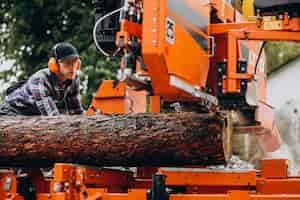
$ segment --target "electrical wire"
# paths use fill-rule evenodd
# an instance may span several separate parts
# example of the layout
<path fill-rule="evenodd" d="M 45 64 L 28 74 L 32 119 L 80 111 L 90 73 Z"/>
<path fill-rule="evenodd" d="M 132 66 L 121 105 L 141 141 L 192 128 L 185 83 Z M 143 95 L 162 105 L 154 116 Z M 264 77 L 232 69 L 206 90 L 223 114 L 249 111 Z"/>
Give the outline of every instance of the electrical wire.
<path fill-rule="evenodd" d="M 263 51 L 264 48 L 266 44 L 266 41 L 263 41 L 263 44 L 262 44 L 257 58 L 255 66 L 254 74 L 256 75 L 257 73 L 258 64 L 259 64 Z"/>
<path fill-rule="evenodd" d="M 119 12 L 121 12 L 121 10 L 125 7 L 121 7 L 121 8 L 115 10 L 103 16 L 97 20 L 94 26 L 93 31 L 93 39 L 95 44 L 97 48 L 103 55 L 107 57 L 111 57 L 109 53 L 105 52 L 101 47 L 97 40 L 96 35 L 97 26 L 106 18 L 111 16 Z"/>

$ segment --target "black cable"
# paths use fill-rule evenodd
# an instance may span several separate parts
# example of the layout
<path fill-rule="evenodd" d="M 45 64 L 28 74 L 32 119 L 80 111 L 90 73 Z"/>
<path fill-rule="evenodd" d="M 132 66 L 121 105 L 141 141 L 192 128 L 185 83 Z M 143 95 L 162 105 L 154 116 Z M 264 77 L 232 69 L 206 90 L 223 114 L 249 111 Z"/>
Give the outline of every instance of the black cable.
<path fill-rule="evenodd" d="M 259 62 L 264 48 L 266 43 L 266 41 L 263 41 L 263 45 L 262 43 L 258 56 L 258 57 L 256 61 L 254 73 L 256 75 Z"/>

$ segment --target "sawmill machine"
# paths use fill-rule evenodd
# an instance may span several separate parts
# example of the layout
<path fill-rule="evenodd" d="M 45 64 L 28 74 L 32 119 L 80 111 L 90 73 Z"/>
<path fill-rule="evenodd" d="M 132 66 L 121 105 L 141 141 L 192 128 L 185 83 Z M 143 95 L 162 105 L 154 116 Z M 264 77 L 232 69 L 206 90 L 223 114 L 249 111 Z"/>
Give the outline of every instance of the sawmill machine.
<path fill-rule="evenodd" d="M 87 115 L 104 114 L 121 114 L 151 112 L 167 112 L 188 111 L 210 113 L 220 113 L 228 117 L 227 125 L 237 130 L 256 135 L 259 143 L 264 152 L 271 153 L 280 150 L 280 140 L 279 133 L 274 123 L 273 108 L 266 102 L 266 68 L 264 51 L 265 41 L 300 41 L 300 0 L 245 0 L 241 1 L 217 0 L 98 0 L 94 2 L 96 7 L 96 21 L 93 32 L 94 40 L 98 50 L 109 59 L 120 59 L 120 67 L 114 80 L 104 80 L 96 92 L 91 105 L 87 111 Z M 260 170 L 250 169 L 234 169 L 223 167 L 215 167 L 201 168 L 197 166 L 190 166 L 179 168 L 145 166 L 132 170 L 127 169 L 97 168 L 72 164 L 55 164 L 52 178 L 45 178 L 38 169 L 30 171 L 31 182 L 27 182 L 10 170 L 0 170 L 0 200 L 50 200 L 164 200 L 257 199 L 300 199 L 300 177 L 289 177 L 289 165 L 287 159 L 266 159 L 261 161 Z"/>
<path fill-rule="evenodd" d="M 299 1 L 255 1 L 251 0 L 241 1 L 204 0 L 198 1 L 191 0 L 147 1 L 127 1 L 97 1 L 96 20 L 93 33 L 95 43 L 98 49 L 102 54 L 110 59 L 120 59 L 120 68 L 117 74 L 117 80 L 111 81 L 104 81 L 100 86 L 87 113 L 91 115 L 96 113 L 111 114 L 121 114 L 135 112 L 157 112 L 177 109 L 196 112 L 207 112 L 234 113 L 233 122 L 247 132 L 262 130 L 271 134 L 262 134 L 256 138 L 265 152 L 273 152 L 279 148 L 280 140 L 278 131 L 274 123 L 273 108 L 266 102 L 266 65 L 264 51 L 266 41 L 299 41 L 298 25 Z M 239 14 L 238 8 L 243 11 L 244 15 Z"/>

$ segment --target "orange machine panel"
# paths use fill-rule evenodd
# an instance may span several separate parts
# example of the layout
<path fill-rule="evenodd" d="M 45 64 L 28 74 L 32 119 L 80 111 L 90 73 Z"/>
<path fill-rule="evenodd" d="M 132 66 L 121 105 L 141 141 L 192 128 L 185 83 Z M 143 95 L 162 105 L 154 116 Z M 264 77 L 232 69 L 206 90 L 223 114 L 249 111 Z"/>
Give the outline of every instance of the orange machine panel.
<path fill-rule="evenodd" d="M 127 111 L 125 111 L 125 106 L 126 102 L 125 101 L 126 91 L 125 84 L 121 83 L 115 84 L 114 81 L 110 80 L 106 80 L 101 83 L 101 84 L 98 89 L 95 96 L 92 101 L 91 105 L 87 111 L 87 115 L 93 115 L 99 112 L 103 114 L 123 114 Z"/>
<path fill-rule="evenodd" d="M 177 93 L 176 89 L 169 87 L 169 80 L 167 68 L 166 68 L 164 59 L 162 55 L 163 51 L 163 44 L 159 41 L 163 41 L 164 35 L 163 31 L 165 26 L 164 22 L 165 18 L 165 0 L 152 0 L 150 1 L 143 1 L 144 12 L 143 23 L 143 29 L 142 52 L 144 60 L 148 70 L 149 76 L 151 77 L 152 85 L 155 94 L 161 96 L 167 96 L 165 95 L 173 96 L 172 94 Z"/>
<path fill-rule="evenodd" d="M 104 81 L 103 81 L 96 93 L 96 97 L 98 98 L 102 98 L 119 97 L 124 97 L 125 95 L 125 85 L 123 84 L 116 84 L 114 87 L 114 81 L 112 80 L 106 80 Z"/>
<path fill-rule="evenodd" d="M 188 96 L 186 93 L 174 87 L 170 86 L 169 79 L 170 74 L 176 75 L 183 79 L 188 81 L 191 83 L 200 83 L 204 84 L 206 80 L 205 78 L 200 81 L 201 77 L 204 77 L 207 70 L 208 66 L 207 64 L 200 74 L 200 58 L 205 52 L 199 47 L 200 43 L 190 38 L 189 34 L 198 33 L 194 36 L 197 38 L 203 37 L 205 35 L 193 30 L 198 28 L 193 26 L 193 29 L 188 28 L 187 29 L 193 32 L 189 33 L 181 27 L 187 26 L 184 24 L 173 24 L 176 22 L 171 18 L 171 14 L 167 14 L 169 5 L 183 3 L 180 1 L 152 0 L 154 1 L 144 1 L 144 7 L 143 30 L 142 51 L 143 57 L 148 70 L 149 76 L 151 77 L 152 87 L 155 95 L 160 96 L 165 100 L 169 98 Z M 178 45 L 177 48 L 184 48 L 185 53 L 183 54 L 175 49 L 174 45 Z M 176 42 L 175 35 L 186 41 L 180 43 Z M 189 9 L 192 9 L 188 2 L 184 2 Z M 206 47 L 207 45 L 207 40 L 204 38 L 203 42 Z M 196 53 L 192 53 L 191 49 L 197 51 Z M 204 62 L 208 63 L 208 56 Z"/>
<path fill-rule="evenodd" d="M 286 178 L 288 175 L 288 161 L 285 159 L 265 159 L 261 161 L 261 176 L 265 178 Z"/>
<path fill-rule="evenodd" d="M 167 13 L 165 17 L 165 37 L 163 42 L 165 46 L 164 55 L 169 75 L 172 74 L 202 88 L 206 86 L 207 75 L 209 68 L 209 40 L 207 27 L 209 23 L 210 6 L 206 3 L 199 1 L 190 1 L 175 0 L 171 1 L 167 1 Z"/>
<path fill-rule="evenodd" d="M 147 104 L 146 97 L 147 99 L 147 93 L 144 91 L 135 91 L 125 86 L 124 82 L 118 82 L 116 85 L 112 80 L 107 80 L 102 82 L 102 83 L 97 91 L 96 95 L 93 99 L 92 104 L 87 111 L 87 115 L 95 115 L 98 111 L 102 114 L 123 114 L 135 112 L 134 113 L 146 112 Z"/>
<path fill-rule="evenodd" d="M 161 174 L 166 175 L 166 185 L 178 185 L 203 186 L 255 186 L 256 182 L 256 174 L 255 170 L 249 171 L 242 171 L 238 172 L 230 171 L 223 171 L 199 169 L 179 168 L 175 168 L 171 170 L 169 169 L 160 168 L 159 171 Z"/>

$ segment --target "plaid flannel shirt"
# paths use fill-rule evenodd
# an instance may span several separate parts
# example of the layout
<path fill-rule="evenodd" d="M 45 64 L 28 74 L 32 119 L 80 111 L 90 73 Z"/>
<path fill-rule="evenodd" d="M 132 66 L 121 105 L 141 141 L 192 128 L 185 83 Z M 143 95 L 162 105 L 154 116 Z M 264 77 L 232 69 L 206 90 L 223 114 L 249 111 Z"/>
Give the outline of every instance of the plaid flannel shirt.
<path fill-rule="evenodd" d="M 74 80 L 68 80 L 62 83 L 58 80 L 57 76 L 49 71 L 49 69 L 42 69 L 31 76 L 25 84 L 21 87 L 17 89 L 5 97 L 5 103 L 9 104 L 11 107 L 19 113 L 25 115 L 45 115 L 50 116 L 62 114 L 83 114 L 83 109 L 80 100 L 79 86 L 80 82 L 79 76 L 77 73 Z"/>

